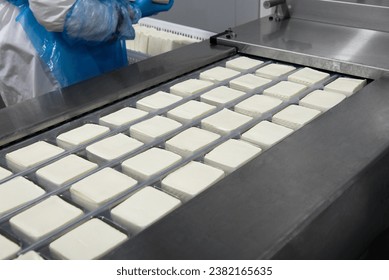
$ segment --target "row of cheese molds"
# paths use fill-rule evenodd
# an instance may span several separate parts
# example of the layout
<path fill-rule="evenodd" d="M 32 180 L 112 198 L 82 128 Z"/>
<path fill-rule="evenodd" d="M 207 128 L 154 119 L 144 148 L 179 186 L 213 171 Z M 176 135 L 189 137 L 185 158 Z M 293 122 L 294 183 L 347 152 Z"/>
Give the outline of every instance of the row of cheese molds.
<path fill-rule="evenodd" d="M 341 77 L 312 69 L 262 61 L 241 56 L 232 59 L 168 84 L 156 91 L 147 92 L 120 103 L 112 108 L 106 109 L 6 150 L 2 151 L 4 168 L 0 168 L 0 247 L 3 254 L 0 258 L 27 257 L 26 252 L 33 258 L 37 257 L 68 259 L 93 259 L 101 257 L 141 231 L 237 169 L 361 88 L 366 81 Z M 85 244 L 76 249 L 71 245 L 78 240 Z"/>

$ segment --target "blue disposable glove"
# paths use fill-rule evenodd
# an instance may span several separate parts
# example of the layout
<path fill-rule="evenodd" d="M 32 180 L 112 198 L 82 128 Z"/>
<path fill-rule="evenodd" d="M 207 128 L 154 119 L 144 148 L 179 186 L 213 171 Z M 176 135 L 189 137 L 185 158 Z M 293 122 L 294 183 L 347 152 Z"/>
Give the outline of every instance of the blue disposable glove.
<path fill-rule="evenodd" d="M 117 40 L 135 39 L 135 32 L 131 24 L 137 23 L 141 16 L 141 11 L 126 0 L 77 0 L 68 13 L 65 22 L 63 36 L 66 41 L 71 44 L 78 44 L 97 45 L 101 43 Z"/>
<path fill-rule="evenodd" d="M 160 4 L 152 2 L 152 0 L 136 0 L 132 3 L 141 10 L 142 16 L 142 17 L 146 17 L 154 15 L 160 12 L 167 11 L 173 6 L 174 0 L 170 0 L 169 3 L 165 4 Z"/>

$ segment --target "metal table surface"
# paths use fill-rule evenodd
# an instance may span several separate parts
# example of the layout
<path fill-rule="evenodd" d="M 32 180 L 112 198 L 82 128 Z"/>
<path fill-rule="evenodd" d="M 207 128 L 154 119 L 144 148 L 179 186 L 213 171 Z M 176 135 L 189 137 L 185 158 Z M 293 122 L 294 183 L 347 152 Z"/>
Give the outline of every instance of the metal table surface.
<path fill-rule="evenodd" d="M 220 37 L 218 43 L 239 47 L 240 51 L 244 53 L 315 67 L 332 71 L 374 79 L 379 77 L 389 70 L 389 60 L 387 56 L 387 46 L 389 46 L 389 33 L 385 32 L 337 25 L 292 18 L 281 22 L 270 21 L 268 17 L 258 21 L 254 21 L 233 29 L 236 34 L 235 38 Z"/>

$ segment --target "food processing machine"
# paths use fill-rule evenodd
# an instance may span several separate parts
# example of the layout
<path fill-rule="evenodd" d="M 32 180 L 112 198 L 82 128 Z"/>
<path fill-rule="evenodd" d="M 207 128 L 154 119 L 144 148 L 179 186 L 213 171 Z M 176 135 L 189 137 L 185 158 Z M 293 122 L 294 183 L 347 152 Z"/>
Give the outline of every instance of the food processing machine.
<path fill-rule="evenodd" d="M 375 237 L 389 226 L 389 191 L 389 59 L 388 55 L 389 37 L 389 4 L 376 0 L 356 1 L 289 0 L 285 1 L 268 1 L 267 6 L 276 6 L 275 14 L 223 32 L 206 41 L 188 46 L 148 59 L 118 70 L 0 111 L 0 145 L 2 154 L 38 140 L 45 139 L 55 131 L 63 131 L 135 100 L 181 81 L 215 65 L 222 65 L 229 59 L 238 55 L 314 68 L 336 75 L 343 75 L 366 79 L 369 83 L 360 91 L 299 130 L 168 215 L 106 255 L 104 259 L 356 259 L 361 257 Z M 50 259 L 47 244 L 59 236 L 58 232 L 44 241 L 30 244 L 21 241 L 22 253 L 32 249 Z M 11 214 L 1 219 L 0 232 L 13 236 L 8 224 Z M 14 211 L 15 215 L 30 206 Z M 2 157 L 0 165 L 7 167 Z"/>

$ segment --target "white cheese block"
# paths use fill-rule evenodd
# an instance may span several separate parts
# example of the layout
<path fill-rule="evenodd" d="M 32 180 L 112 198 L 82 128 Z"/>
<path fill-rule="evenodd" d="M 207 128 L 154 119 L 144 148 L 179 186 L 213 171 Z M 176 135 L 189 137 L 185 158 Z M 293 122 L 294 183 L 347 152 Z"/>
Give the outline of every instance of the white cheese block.
<path fill-rule="evenodd" d="M 111 210 L 111 215 L 114 221 L 125 227 L 133 233 L 138 233 L 160 219 L 165 216 L 176 208 L 182 203 L 177 199 L 163 192 L 151 187 L 145 187 Z"/>
<path fill-rule="evenodd" d="M 94 260 L 102 257 L 119 246 L 128 239 L 126 235 L 101 220 L 95 218 L 86 222 L 65 234 L 50 244 L 49 247 L 51 253 L 56 259 L 77 260 Z"/>
<path fill-rule="evenodd" d="M 205 102 L 209 104 L 217 106 L 221 105 L 225 105 L 228 103 L 232 102 L 241 97 L 245 95 L 246 93 L 244 92 L 229 88 L 225 86 L 221 86 L 221 87 L 216 88 L 208 92 L 207 92 L 200 97 L 201 101 Z"/>
<path fill-rule="evenodd" d="M 281 141 L 292 133 L 293 133 L 293 130 L 289 128 L 266 121 L 263 121 L 258 124 L 246 132 L 241 136 L 241 139 L 249 142 L 254 144 L 258 146 L 263 150 L 265 150 L 280 142 Z"/>
<path fill-rule="evenodd" d="M 295 67 L 287 65 L 279 64 L 270 64 L 263 67 L 262 67 L 255 72 L 256 75 L 264 78 L 273 79 L 279 78 L 279 77 L 288 73 L 296 69 Z"/>
<path fill-rule="evenodd" d="M 6 156 L 7 165 L 12 171 L 16 172 L 20 172 L 26 170 L 42 163 L 50 159 L 51 159 L 65 151 L 63 149 L 43 141 L 39 141 L 30 145 L 9 153 Z"/>
<path fill-rule="evenodd" d="M 282 81 L 271 87 L 264 90 L 263 94 L 281 99 L 285 101 L 290 101 L 298 99 L 299 96 L 307 87 L 303 85 L 287 81 Z"/>
<path fill-rule="evenodd" d="M 161 52 L 159 53 L 164 53 L 170 51 L 174 48 L 174 38 L 170 33 L 166 32 L 165 33 L 166 35 L 162 37 L 161 42 Z"/>
<path fill-rule="evenodd" d="M 34 251 L 28 251 L 28 252 L 17 257 L 15 260 L 44 260 L 39 254 Z"/>
<path fill-rule="evenodd" d="M 115 128 L 126 125 L 135 121 L 147 115 L 148 113 L 138 109 L 129 107 L 127 107 L 110 114 L 103 117 L 99 119 L 99 123 L 102 125 L 109 126 L 107 127 Z"/>
<path fill-rule="evenodd" d="M 85 124 L 85 125 L 61 134 L 56 138 L 57 145 L 65 149 L 71 149 L 81 145 L 89 142 L 109 132 L 109 128 L 104 126 L 93 124 Z"/>
<path fill-rule="evenodd" d="M 146 32 L 143 31 L 145 30 L 140 30 L 140 31 L 138 39 L 138 43 L 134 43 L 138 46 L 136 46 L 139 51 L 140 52 L 145 54 L 149 54 L 149 37 Z M 159 46 L 158 44 L 157 48 Z"/>
<path fill-rule="evenodd" d="M 133 25 L 135 32 L 135 39 L 131 40 L 127 40 L 126 43 L 126 48 L 137 52 L 140 52 L 139 45 L 139 40 L 141 35 L 140 28 L 141 30 L 141 26 L 137 24 L 135 24 Z"/>
<path fill-rule="evenodd" d="M 36 173 L 38 183 L 44 187 L 48 190 L 53 190 L 62 187 L 71 181 L 79 178 L 90 172 L 98 167 L 98 165 L 75 155 L 69 155 L 55 162 L 40 169 Z"/>
<path fill-rule="evenodd" d="M 188 123 L 200 118 L 213 111 L 216 107 L 212 105 L 207 104 L 207 103 L 200 102 L 193 100 L 191 100 L 167 112 L 167 117 L 173 119 L 182 123 Z"/>
<path fill-rule="evenodd" d="M 183 98 L 182 97 L 164 92 L 160 91 L 156 93 L 146 97 L 136 102 L 136 107 L 139 109 L 149 112 L 153 112 L 167 107 L 181 100 Z"/>
<path fill-rule="evenodd" d="M 253 119 L 251 117 L 240 114 L 227 109 L 224 109 L 206 118 L 201 121 L 201 127 L 207 130 L 218 133 L 224 135 L 229 133 L 243 126 Z"/>
<path fill-rule="evenodd" d="M 306 85 L 312 85 L 321 82 L 330 77 L 331 76 L 327 73 L 316 70 L 306 67 L 302 69 L 295 72 L 288 77 L 288 80 L 294 82 Z"/>
<path fill-rule="evenodd" d="M 171 139 L 166 142 L 165 145 L 166 149 L 173 152 L 178 154 L 184 157 L 192 156 L 192 155 L 205 147 L 216 140 L 221 137 L 219 135 L 196 127 L 192 127 L 180 133 Z"/>
<path fill-rule="evenodd" d="M 163 47 L 166 41 L 165 36 L 161 36 L 156 30 L 152 30 L 154 29 L 152 28 L 149 29 L 153 29 L 148 32 L 148 38 L 147 53 L 149 56 L 153 56 L 161 54 L 163 51 Z"/>
<path fill-rule="evenodd" d="M 106 138 L 87 147 L 86 150 L 88 159 L 92 161 L 97 163 L 101 163 L 105 161 L 111 161 L 132 152 L 143 145 L 143 143 L 137 140 L 123 134 L 119 132 L 119 134 Z"/>
<path fill-rule="evenodd" d="M 213 86 L 215 84 L 211 83 L 213 82 L 196 79 L 189 79 L 174 85 L 174 86 L 170 87 L 170 93 L 173 94 L 183 97 L 186 97 L 194 95 L 203 91 Z"/>
<path fill-rule="evenodd" d="M 186 165 L 175 171 L 162 180 L 162 188 L 168 192 L 173 194 L 178 197 L 184 201 L 187 201 L 194 197 L 208 188 L 224 177 L 224 173 L 222 170 L 197 162 L 192 161 Z"/>
<path fill-rule="evenodd" d="M 251 74 L 247 74 L 230 81 L 229 84 L 231 88 L 242 91 L 247 92 L 256 91 L 258 92 L 261 87 L 271 82 L 271 80 L 264 78 Z"/>
<path fill-rule="evenodd" d="M 288 127 L 294 130 L 296 130 L 302 127 L 311 121 L 315 118 L 321 113 L 320 111 L 296 105 L 291 105 L 274 115 L 272 119 L 272 122 Z"/>
<path fill-rule="evenodd" d="M 2 235 L 0 235 L 0 260 L 3 260 L 11 258 L 14 255 L 21 249 L 19 245 L 13 242 L 7 238 Z"/>
<path fill-rule="evenodd" d="M 139 43 L 141 35 L 141 29 L 142 27 L 140 25 L 136 24 L 137 25 L 133 25 L 135 32 L 135 38 L 134 40 L 130 40 L 128 41 L 133 41 L 133 43 L 132 45 L 130 44 L 131 49 L 138 52 L 141 52 L 140 49 Z"/>
<path fill-rule="evenodd" d="M 7 213 L 7 212 L 11 211 L 44 194 L 45 192 L 44 190 L 37 186 L 33 183 L 23 177 L 17 177 L 4 183 L 0 185 L 0 217 Z"/>
<path fill-rule="evenodd" d="M 226 67 L 240 72 L 247 71 L 260 66 L 262 63 L 263 65 L 263 61 L 246 57 L 242 56 L 228 61 L 226 63 Z"/>
<path fill-rule="evenodd" d="M 282 100 L 273 97 L 262 95 L 254 95 L 246 99 L 235 106 L 234 109 L 236 112 L 252 117 L 261 117 L 265 114 L 273 110 L 282 104 Z"/>
<path fill-rule="evenodd" d="M 147 143 L 151 142 L 172 132 L 182 126 L 179 122 L 164 117 L 158 116 L 154 117 L 131 126 L 129 132 L 132 137 L 141 141 Z"/>
<path fill-rule="evenodd" d="M 324 112 L 330 109 L 338 104 L 346 98 L 346 96 L 342 94 L 334 92 L 324 91 L 320 90 L 316 90 L 300 100 L 299 105 L 309 108 L 318 110 L 322 112 Z"/>
<path fill-rule="evenodd" d="M 35 242 L 48 236 L 56 230 L 82 216 L 83 212 L 78 208 L 66 202 L 57 196 L 53 196 L 11 218 L 9 222 L 13 231 L 28 242 Z"/>
<path fill-rule="evenodd" d="M 244 165 L 257 156 L 261 153 L 261 149 L 253 145 L 243 141 L 232 139 L 230 139 L 217 147 L 209 153 L 204 157 L 204 163 L 223 170 L 228 173 L 232 172 Z"/>
<path fill-rule="evenodd" d="M 138 180 L 146 180 L 161 172 L 162 172 L 180 161 L 181 160 L 181 156 L 165 150 L 158 148 L 152 148 L 127 160 L 122 163 L 122 168 L 124 173 Z"/>
<path fill-rule="evenodd" d="M 200 79 L 203 80 L 210 81 L 214 83 L 224 82 L 237 76 L 241 73 L 240 72 L 230 69 L 219 66 L 215 66 L 217 67 L 212 68 L 201 73 L 200 74 Z"/>
<path fill-rule="evenodd" d="M 135 51 L 135 40 L 127 40 L 125 41 L 126 45 L 126 49 L 129 50 Z"/>
<path fill-rule="evenodd" d="M 71 196 L 73 200 L 87 209 L 90 210 L 96 209 L 136 185 L 137 181 L 111 168 L 105 168 L 83 179 L 71 186 L 70 190 Z"/>
<path fill-rule="evenodd" d="M 339 78 L 325 86 L 324 89 L 328 91 L 331 91 L 343 94 L 347 96 L 351 96 L 352 95 L 358 91 L 366 85 L 366 80 L 350 78 L 346 78 L 342 77 L 343 78 Z"/>
<path fill-rule="evenodd" d="M 0 168 L 0 180 L 2 180 L 12 175 L 12 174 L 13 173 L 8 170 L 1 167 Z"/>

